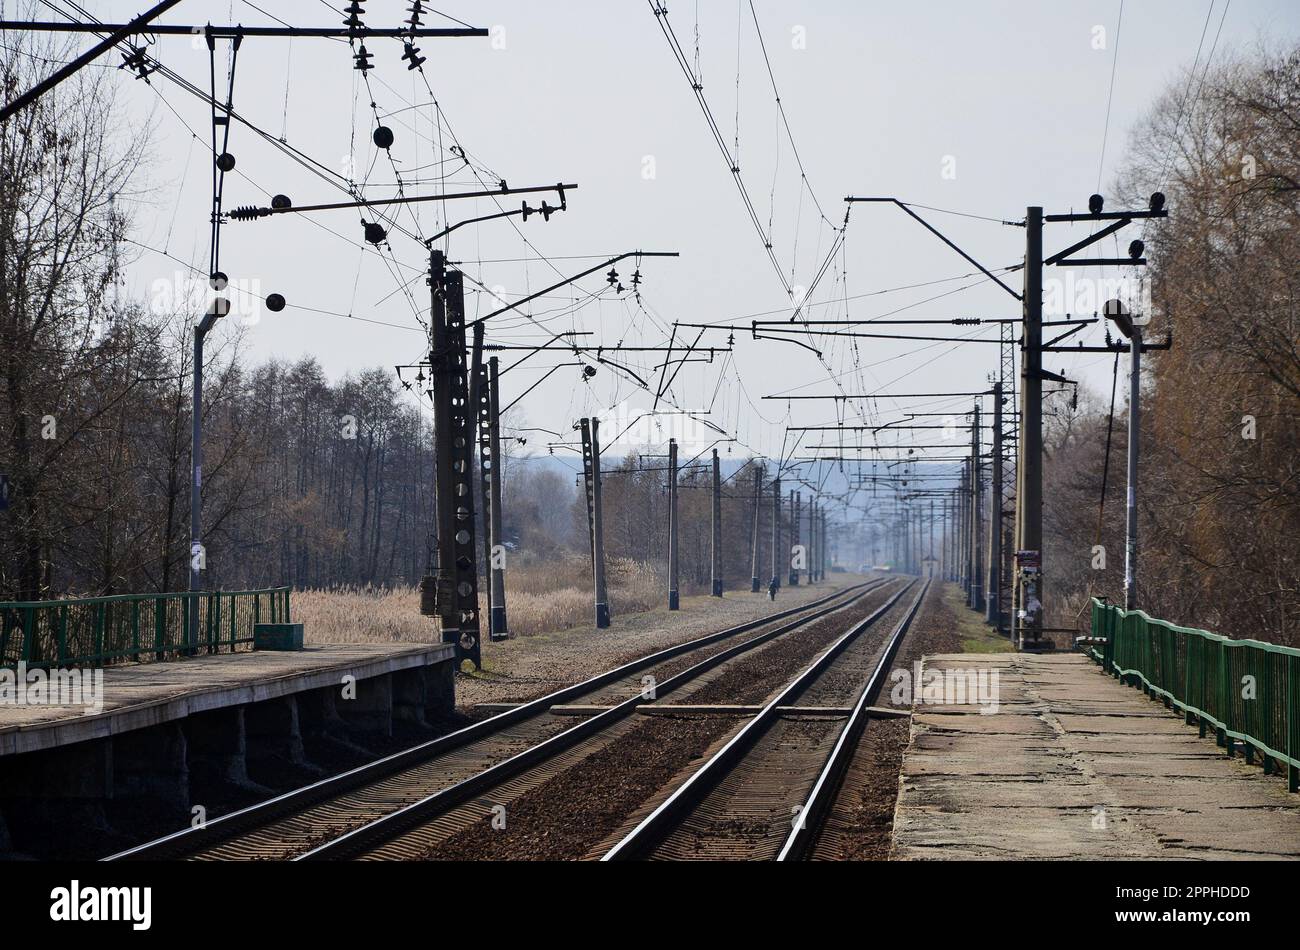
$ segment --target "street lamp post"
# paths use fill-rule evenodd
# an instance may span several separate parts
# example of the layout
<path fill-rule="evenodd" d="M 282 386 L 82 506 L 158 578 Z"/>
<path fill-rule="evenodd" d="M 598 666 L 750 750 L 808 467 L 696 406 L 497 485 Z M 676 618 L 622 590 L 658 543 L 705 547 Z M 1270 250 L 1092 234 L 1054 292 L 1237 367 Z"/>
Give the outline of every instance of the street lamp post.
<path fill-rule="evenodd" d="M 201 589 L 201 574 L 206 566 L 206 553 L 202 542 L 201 525 L 202 445 L 202 398 L 205 337 L 217 320 L 229 312 L 229 300 L 223 297 L 216 297 L 201 320 L 195 325 L 193 351 L 191 480 L 190 485 L 190 565 L 188 589 L 191 595 L 188 600 L 186 639 L 186 653 L 193 654 L 198 651 L 198 597 L 192 596 Z"/>
<path fill-rule="evenodd" d="M 1142 344 L 1141 326 L 1132 317 L 1122 302 L 1116 299 L 1105 303 L 1105 313 L 1129 341 L 1130 363 L 1127 465 L 1126 522 L 1124 596 L 1126 610 L 1134 610 L 1137 604 L 1137 516 L 1136 495 L 1138 478 L 1140 403 L 1140 371 Z"/>

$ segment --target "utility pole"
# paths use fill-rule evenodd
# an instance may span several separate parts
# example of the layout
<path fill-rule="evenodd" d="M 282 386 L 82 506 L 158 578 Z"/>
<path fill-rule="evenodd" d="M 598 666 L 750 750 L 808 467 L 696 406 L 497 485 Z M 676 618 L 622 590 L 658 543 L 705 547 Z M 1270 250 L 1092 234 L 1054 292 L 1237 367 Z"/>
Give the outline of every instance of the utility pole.
<path fill-rule="evenodd" d="M 1022 350 L 1022 375 L 1016 497 L 1015 590 L 1013 605 L 1014 642 L 1018 648 L 1037 648 L 1041 640 L 1043 623 L 1042 496 L 1042 332 L 1043 208 L 1031 205 L 1025 213 L 1026 246 L 1024 266 Z"/>
<path fill-rule="evenodd" d="M 758 572 L 759 568 L 759 543 L 762 497 L 762 484 L 764 476 L 764 465 L 756 465 L 754 487 L 753 524 L 751 542 L 751 592 L 759 592 L 760 584 Z"/>
<path fill-rule="evenodd" d="M 715 447 L 712 451 L 712 502 L 711 525 L 711 594 L 715 597 L 722 597 L 723 591 L 721 516 L 721 498 L 720 463 L 717 449 Z"/>
<path fill-rule="evenodd" d="M 949 520 L 949 493 L 945 492 L 941 499 L 940 576 L 946 581 L 950 579 L 949 573 L 950 569 L 950 564 L 948 548 L 948 541 L 950 533 Z"/>
<path fill-rule="evenodd" d="M 801 499 L 801 493 L 791 489 L 790 496 L 791 518 L 791 539 L 789 575 L 789 586 L 798 586 L 799 580 L 797 553 L 797 549 L 800 543 L 801 519 L 800 505 Z"/>
<path fill-rule="evenodd" d="M 828 517 L 824 505 L 819 503 L 818 510 L 818 582 L 824 582 L 828 568 L 828 533 L 827 529 Z"/>
<path fill-rule="evenodd" d="M 669 589 L 668 594 L 668 609 L 674 611 L 679 609 L 679 576 L 678 531 L 677 443 L 675 439 L 669 439 L 668 502 L 669 511 L 668 568 Z"/>
<path fill-rule="evenodd" d="M 807 526 L 807 536 L 804 544 L 805 554 L 804 558 L 806 583 L 811 584 L 815 581 L 815 551 L 816 539 L 814 523 L 815 515 L 815 504 L 811 493 L 805 507 Z"/>
<path fill-rule="evenodd" d="M 929 577 L 932 579 L 935 573 L 934 566 L 935 559 L 934 548 L 934 501 L 931 497 L 929 504 L 929 532 L 928 543 Z"/>
<path fill-rule="evenodd" d="M 481 531 L 484 571 L 488 581 L 486 585 L 486 600 L 490 619 L 493 605 L 491 578 L 491 571 L 493 556 L 491 530 L 492 498 L 491 488 L 493 461 L 491 438 L 491 387 L 487 364 L 483 362 L 485 327 L 481 324 L 472 326 L 472 337 L 469 386 L 471 410 L 475 413 L 479 463 L 479 499 L 481 506 Z"/>
<path fill-rule="evenodd" d="M 983 506 L 982 477 L 980 473 L 981 439 L 980 431 L 981 419 L 981 407 L 978 399 L 974 405 L 973 415 L 971 464 L 972 468 L 972 556 L 971 607 L 980 612 L 984 607 L 983 588 L 984 584 L 983 567 Z"/>
<path fill-rule="evenodd" d="M 500 447 L 498 357 L 492 356 L 488 363 L 489 409 L 489 449 L 491 462 L 489 490 L 487 496 L 490 512 L 490 558 L 488 564 L 489 572 L 490 640 L 495 641 L 508 640 L 508 626 L 504 577 L 505 567 L 505 552 L 503 540 L 502 484 L 503 480 L 502 459 Z"/>
<path fill-rule="evenodd" d="M 599 418 L 580 419 L 590 541 L 593 569 L 595 612 L 595 625 L 598 630 L 606 628 L 611 624 L 606 582 L 603 542 L 603 519 L 601 501 L 600 453 L 598 429 Z"/>
<path fill-rule="evenodd" d="M 820 579 L 819 574 L 819 550 L 818 507 L 815 497 L 810 497 L 809 504 L 809 541 L 808 580 L 809 584 L 817 583 Z"/>
<path fill-rule="evenodd" d="M 827 540 L 826 533 L 826 513 L 823 506 L 819 501 L 817 508 L 816 551 L 816 579 L 818 583 L 824 582 L 826 571 Z"/>
<path fill-rule="evenodd" d="M 970 587 L 973 570 L 971 559 L 972 552 L 970 543 L 972 519 L 972 491 L 971 486 L 972 482 L 970 460 L 966 459 L 963 463 L 963 474 L 961 502 L 962 506 L 962 533 L 961 540 L 962 562 L 962 584 L 969 606 Z"/>
<path fill-rule="evenodd" d="M 770 588 L 774 592 L 781 587 L 781 533 L 780 528 L 782 501 L 782 493 L 781 480 L 779 475 L 773 479 L 773 511 L 771 547 L 771 573 Z"/>
<path fill-rule="evenodd" d="M 1021 404 L 1017 475 L 1016 595 L 1013 620 L 1015 644 L 1022 649 L 1039 649 L 1043 632 L 1045 579 L 1042 552 L 1042 380 L 1069 382 L 1061 376 L 1042 369 L 1042 355 L 1046 352 L 1114 352 L 1114 347 L 1057 346 L 1073 329 L 1044 344 L 1042 337 L 1042 270 L 1044 265 L 1075 266 L 1145 266 L 1143 241 L 1132 241 L 1127 258 L 1074 258 L 1075 253 L 1106 238 L 1140 218 L 1166 218 L 1165 196 L 1157 191 L 1150 196 L 1148 209 L 1103 212 L 1104 201 L 1101 195 L 1091 195 L 1088 212 L 1044 215 L 1040 206 L 1027 208 L 1023 306 L 1024 310 Z M 1111 222 L 1090 235 L 1044 260 L 1042 245 L 1043 223 Z M 1136 523 L 1126 545 L 1126 600 L 1131 587 L 1136 598 Z M 1171 338 L 1161 347 L 1143 346 L 1140 331 L 1130 334 L 1133 369 L 1135 376 L 1141 350 L 1172 347 Z M 1115 301 L 1106 304 L 1107 315 L 1123 313 L 1123 302 Z M 1134 483 L 1130 482 L 1129 517 L 1135 519 Z M 1134 561 L 1132 576 L 1129 570 L 1130 555 Z M 1136 454 L 1129 458 L 1135 470 Z"/>
<path fill-rule="evenodd" d="M 914 543 L 911 504 L 906 502 L 903 509 L 902 518 L 904 545 L 903 559 L 905 573 L 914 573 Z"/>
<path fill-rule="evenodd" d="M 1002 517 L 1003 503 L 1002 382 L 994 382 L 993 393 L 993 432 L 991 466 L 989 513 L 988 576 L 986 599 L 986 622 L 995 625 L 1000 631 L 1002 627 L 1001 615 Z"/>
<path fill-rule="evenodd" d="M 456 644 L 458 663 L 467 658 L 480 667 L 480 627 L 478 604 L 474 498 L 469 479 L 473 460 L 473 422 L 468 383 L 462 274 L 447 268 L 443 251 L 431 251 L 430 278 L 432 305 L 430 367 L 434 407 L 437 531 L 437 561 L 434 574 L 422 582 L 421 612 L 438 615 L 443 641 Z"/>

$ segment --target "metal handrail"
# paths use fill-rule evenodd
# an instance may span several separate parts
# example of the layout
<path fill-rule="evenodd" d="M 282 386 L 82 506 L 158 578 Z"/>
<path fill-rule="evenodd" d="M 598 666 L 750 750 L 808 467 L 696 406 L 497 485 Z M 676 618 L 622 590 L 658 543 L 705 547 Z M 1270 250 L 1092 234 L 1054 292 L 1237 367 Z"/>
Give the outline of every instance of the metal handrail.
<path fill-rule="evenodd" d="M 1300 791 L 1300 650 L 1251 639 L 1234 639 L 1195 628 L 1183 627 L 1152 617 L 1140 610 L 1127 610 L 1092 599 L 1092 636 L 1101 644 L 1086 650 L 1108 673 L 1143 689 L 1147 694 L 1183 711 L 1187 724 L 1198 725 L 1203 736 L 1212 728 L 1220 745 L 1233 755 L 1237 741 L 1241 743 L 1248 763 L 1259 753 L 1267 773 L 1276 765 L 1286 767 L 1290 791 Z"/>
<path fill-rule="evenodd" d="M 257 622 L 287 623 L 290 619 L 290 587 L 257 590 L 178 592 L 139 595 L 129 594 L 59 600 L 0 602 L 0 669 L 21 663 L 31 666 L 97 666 L 201 652 L 214 653 L 252 643 Z M 199 612 L 198 641 L 189 643 L 186 636 L 190 611 Z"/>

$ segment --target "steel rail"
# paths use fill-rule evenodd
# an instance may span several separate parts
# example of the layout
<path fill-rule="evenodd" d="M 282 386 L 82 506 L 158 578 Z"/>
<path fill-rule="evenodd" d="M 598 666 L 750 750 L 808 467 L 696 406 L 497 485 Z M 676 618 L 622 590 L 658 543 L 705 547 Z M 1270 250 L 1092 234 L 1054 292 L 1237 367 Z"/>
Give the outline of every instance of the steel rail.
<path fill-rule="evenodd" d="M 433 819 L 591 737 L 600 733 L 634 713 L 638 706 L 654 701 L 725 662 L 774 639 L 851 605 L 889 581 L 885 579 L 857 592 L 852 596 L 721 651 L 693 665 L 656 685 L 653 697 L 639 693 L 556 735 L 468 778 L 350 831 L 298 856 L 293 860 L 346 860 L 391 840 L 413 827 Z"/>
<path fill-rule="evenodd" d="M 387 777 L 493 735 L 513 725 L 545 713 L 551 706 L 564 704 L 665 661 L 802 612 L 815 611 L 846 595 L 868 593 L 888 581 L 887 577 L 840 589 L 822 598 L 749 621 L 644 656 L 448 734 L 210 820 L 198 827 L 189 827 L 108 856 L 104 861 L 172 858 L 207 848 L 274 820 Z"/>
<path fill-rule="evenodd" d="M 911 580 L 878 609 L 849 629 L 793 680 L 711 758 L 684 782 L 662 803 L 602 857 L 601 861 L 634 860 L 642 857 L 664 840 L 745 757 L 759 739 L 780 716 L 779 707 L 789 706 L 864 632 L 881 619 L 917 581 Z"/>
<path fill-rule="evenodd" d="M 811 850 L 811 846 L 821 831 L 857 748 L 858 743 L 870 720 L 869 710 L 912 622 L 917 614 L 931 583 L 928 579 L 920 593 L 894 631 L 881 658 L 853 710 L 813 787 L 800 810 L 798 820 L 787 837 L 776 859 L 782 861 L 802 860 Z"/>

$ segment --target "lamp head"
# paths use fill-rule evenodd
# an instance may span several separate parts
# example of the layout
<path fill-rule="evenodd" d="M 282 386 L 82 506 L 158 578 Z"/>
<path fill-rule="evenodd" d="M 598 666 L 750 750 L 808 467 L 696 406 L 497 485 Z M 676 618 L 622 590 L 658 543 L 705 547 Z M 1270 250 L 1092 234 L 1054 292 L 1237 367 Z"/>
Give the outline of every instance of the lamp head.
<path fill-rule="evenodd" d="M 1127 338 L 1132 338 L 1134 327 L 1131 314 L 1123 302 L 1117 298 L 1113 298 L 1104 304 L 1103 311 L 1106 318 L 1113 321 L 1121 333 Z"/>

